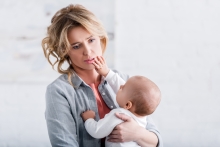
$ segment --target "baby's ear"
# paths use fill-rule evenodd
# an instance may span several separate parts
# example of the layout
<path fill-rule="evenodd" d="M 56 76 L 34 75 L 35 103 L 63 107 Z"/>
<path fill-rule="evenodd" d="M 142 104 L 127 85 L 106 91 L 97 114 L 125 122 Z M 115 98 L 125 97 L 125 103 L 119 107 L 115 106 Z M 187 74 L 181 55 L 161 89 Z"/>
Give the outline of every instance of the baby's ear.
<path fill-rule="evenodd" d="M 131 101 L 127 101 L 125 108 L 126 109 L 128 110 L 129 109 L 132 107 L 132 102 Z"/>

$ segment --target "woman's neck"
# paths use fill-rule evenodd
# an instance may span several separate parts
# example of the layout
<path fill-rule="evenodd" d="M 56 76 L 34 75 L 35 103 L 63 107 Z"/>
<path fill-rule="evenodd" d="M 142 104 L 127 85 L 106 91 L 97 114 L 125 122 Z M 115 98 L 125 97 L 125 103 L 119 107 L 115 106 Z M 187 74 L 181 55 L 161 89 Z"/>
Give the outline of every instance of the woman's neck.
<path fill-rule="evenodd" d="M 100 83 L 101 79 L 101 75 L 96 72 L 95 69 L 91 70 L 78 70 L 76 69 L 75 71 L 80 78 L 87 84 L 89 85 L 92 84 L 98 85 L 96 84 Z"/>

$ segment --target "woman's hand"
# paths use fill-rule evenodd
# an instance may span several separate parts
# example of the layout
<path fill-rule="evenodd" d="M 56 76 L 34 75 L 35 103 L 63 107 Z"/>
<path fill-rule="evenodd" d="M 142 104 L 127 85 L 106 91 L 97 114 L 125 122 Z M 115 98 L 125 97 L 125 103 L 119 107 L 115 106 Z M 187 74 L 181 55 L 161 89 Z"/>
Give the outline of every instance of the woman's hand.
<path fill-rule="evenodd" d="M 106 77 L 109 71 L 109 69 L 106 63 L 104 58 L 101 56 L 97 56 L 94 61 L 93 64 L 94 65 L 97 72 L 101 75 L 105 77 Z"/>
<path fill-rule="evenodd" d="M 90 118 L 94 119 L 95 117 L 95 112 L 91 110 L 88 110 L 86 111 L 82 113 L 81 112 L 81 116 L 83 120 L 84 121 L 85 121 Z"/>
<path fill-rule="evenodd" d="M 156 147 L 158 143 L 158 139 L 156 135 L 156 134 L 153 133 L 138 125 L 136 121 L 132 118 L 124 114 L 119 113 L 115 113 L 116 117 L 124 121 L 124 122 L 116 126 L 109 136 L 109 137 L 108 141 L 113 142 L 124 142 L 135 141 L 139 146 L 144 147 Z"/>
<path fill-rule="evenodd" d="M 137 131 L 144 128 L 139 128 L 142 126 L 139 126 L 137 122 L 132 118 L 124 114 L 119 113 L 115 113 L 116 117 L 124 121 L 124 122 L 116 126 L 109 136 L 109 137 L 108 141 L 113 142 L 124 142 L 133 141 L 137 141 L 140 133 L 141 132 Z"/>

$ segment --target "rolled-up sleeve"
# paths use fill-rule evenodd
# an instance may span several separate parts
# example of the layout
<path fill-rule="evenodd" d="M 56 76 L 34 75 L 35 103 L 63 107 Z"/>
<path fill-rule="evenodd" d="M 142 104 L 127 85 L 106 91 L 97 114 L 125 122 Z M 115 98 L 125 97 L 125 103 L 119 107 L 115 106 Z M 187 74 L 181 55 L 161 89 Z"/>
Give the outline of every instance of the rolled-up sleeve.
<path fill-rule="evenodd" d="M 156 134 L 158 138 L 158 142 L 157 147 L 163 147 L 163 141 L 159 131 L 158 130 L 158 129 L 150 116 L 148 116 L 147 119 L 147 124 L 146 129 L 150 131 L 151 132 L 155 133 Z"/>
<path fill-rule="evenodd" d="M 59 88 L 59 86 L 51 84 L 47 87 L 46 94 L 46 106 L 45 117 L 46 119 L 48 132 L 51 144 L 54 147 L 74 147 L 78 147 L 79 145 L 77 141 L 76 125 L 72 115 L 71 116 L 71 111 L 70 106 L 67 99 L 66 100 L 65 96 Z"/>

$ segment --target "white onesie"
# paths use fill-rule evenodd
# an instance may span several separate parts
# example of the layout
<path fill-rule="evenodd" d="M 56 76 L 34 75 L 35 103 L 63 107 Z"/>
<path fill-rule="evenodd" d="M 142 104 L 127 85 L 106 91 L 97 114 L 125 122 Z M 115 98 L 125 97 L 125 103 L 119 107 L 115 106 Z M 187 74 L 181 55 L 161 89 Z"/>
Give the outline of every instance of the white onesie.
<path fill-rule="evenodd" d="M 123 121 L 115 116 L 115 113 L 123 113 L 131 117 L 141 126 L 145 128 L 147 124 L 147 116 L 141 117 L 137 117 L 132 113 L 130 111 L 123 108 L 112 109 L 108 114 L 106 114 L 104 118 L 99 120 L 98 122 L 91 118 L 86 120 L 85 123 L 85 127 L 87 131 L 92 137 L 97 138 L 102 138 L 106 137 L 105 146 L 106 147 L 140 147 L 137 143 L 133 141 L 129 142 L 119 143 L 115 143 L 107 141 L 108 137 L 107 136 L 111 133 L 114 128 L 114 127 L 123 122 Z M 116 94 L 120 86 L 126 83 L 125 82 L 116 72 L 115 74 L 111 69 L 105 79 L 111 87 Z M 114 100 L 116 104 L 117 107 L 118 105 L 115 97 Z"/>

